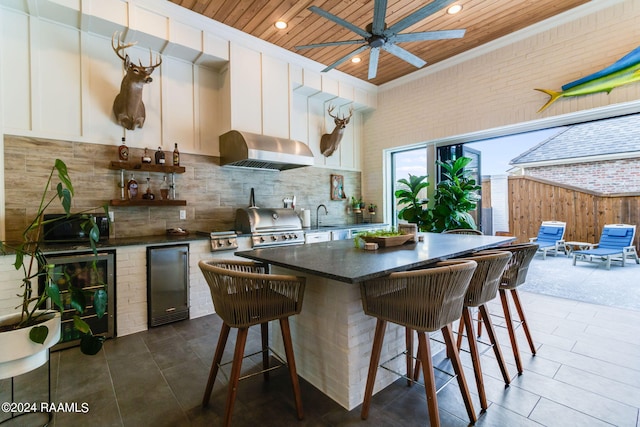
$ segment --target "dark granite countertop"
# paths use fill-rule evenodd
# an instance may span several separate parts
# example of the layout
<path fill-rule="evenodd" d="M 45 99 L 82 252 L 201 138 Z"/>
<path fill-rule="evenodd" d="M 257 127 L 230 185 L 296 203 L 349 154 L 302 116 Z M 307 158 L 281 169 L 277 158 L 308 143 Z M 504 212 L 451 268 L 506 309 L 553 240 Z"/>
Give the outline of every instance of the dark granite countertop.
<path fill-rule="evenodd" d="M 325 225 L 321 225 L 317 227 L 315 225 L 310 227 L 303 228 L 304 233 L 315 232 L 331 231 L 340 230 L 354 229 L 373 228 L 386 227 L 389 225 L 385 223 L 362 223 L 358 224 L 343 224 Z"/>
<path fill-rule="evenodd" d="M 424 237 L 424 242 L 410 243 L 404 245 L 370 251 L 356 248 L 353 240 L 341 240 L 294 246 L 265 248 L 236 252 L 236 255 L 290 269 L 348 283 L 355 283 L 365 280 L 386 275 L 392 272 L 403 271 L 431 264 L 446 259 L 493 247 L 513 241 L 515 237 L 505 236 L 483 236 L 433 233 L 421 233 Z"/>
<path fill-rule="evenodd" d="M 96 247 L 100 250 L 105 250 L 116 249 L 117 247 L 141 245 L 149 246 L 158 245 L 165 245 L 185 243 L 202 240 L 209 240 L 209 236 L 200 235 L 195 233 L 191 233 L 187 235 L 165 235 L 145 236 L 111 239 L 99 242 Z M 75 242 L 55 243 L 51 242 L 41 246 L 45 253 L 61 253 L 90 251 L 91 249 L 89 244 L 85 242 Z M 7 254 L 11 254 L 11 250 L 7 250 Z"/>

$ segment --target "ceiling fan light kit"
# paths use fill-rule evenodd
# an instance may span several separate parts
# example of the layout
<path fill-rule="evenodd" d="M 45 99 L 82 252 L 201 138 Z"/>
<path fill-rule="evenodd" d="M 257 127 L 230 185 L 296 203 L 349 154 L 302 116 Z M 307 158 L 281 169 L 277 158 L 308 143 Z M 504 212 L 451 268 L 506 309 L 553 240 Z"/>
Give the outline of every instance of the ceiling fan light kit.
<path fill-rule="evenodd" d="M 374 6 L 373 21 L 367 25 L 366 29 L 362 29 L 349 22 L 318 7 L 312 6 L 307 9 L 359 35 L 363 39 L 355 40 L 347 40 L 306 45 L 296 47 L 296 49 L 303 49 L 344 45 L 363 45 L 324 68 L 321 72 L 326 72 L 338 66 L 366 50 L 370 48 L 368 78 L 370 80 L 376 77 L 377 73 L 379 54 L 381 49 L 419 68 L 423 67 L 427 62 L 399 46 L 396 43 L 461 38 L 465 35 L 465 29 L 453 30 L 431 31 L 399 34 L 400 32 L 455 2 L 457 0 L 435 0 L 412 13 L 389 27 L 385 23 L 387 0 L 375 0 Z"/>

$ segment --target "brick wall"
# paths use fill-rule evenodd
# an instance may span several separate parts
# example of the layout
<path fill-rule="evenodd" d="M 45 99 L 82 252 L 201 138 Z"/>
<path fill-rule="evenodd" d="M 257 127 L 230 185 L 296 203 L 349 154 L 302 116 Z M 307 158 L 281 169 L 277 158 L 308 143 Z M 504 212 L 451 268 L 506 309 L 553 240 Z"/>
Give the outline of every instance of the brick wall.
<path fill-rule="evenodd" d="M 449 137 L 517 124 L 640 99 L 640 84 L 632 84 L 614 89 L 610 94 L 604 93 L 559 100 L 542 113 L 536 113 L 549 97 L 533 89 L 539 87 L 557 90 L 566 83 L 607 66 L 638 46 L 638 38 L 628 36 L 637 32 L 640 15 L 640 2 L 633 0 L 599 3 L 608 7 L 594 13 L 534 34 L 530 31 L 510 44 L 496 42 L 494 51 L 479 54 L 462 62 L 453 59 L 448 67 L 438 64 L 417 73 L 424 76 L 415 80 L 381 86 L 378 95 L 378 108 L 365 118 L 363 152 L 363 190 L 365 198 L 378 197 L 383 194 L 383 175 L 379 173 L 383 160 L 383 149 L 443 139 Z M 570 12 L 569 17 L 576 16 L 575 12 Z"/>
<path fill-rule="evenodd" d="M 640 192 L 640 159 L 627 159 L 623 160 L 594 162 L 526 168 L 524 174 L 530 176 L 605 194 L 620 193 L 635 193 Z"/>

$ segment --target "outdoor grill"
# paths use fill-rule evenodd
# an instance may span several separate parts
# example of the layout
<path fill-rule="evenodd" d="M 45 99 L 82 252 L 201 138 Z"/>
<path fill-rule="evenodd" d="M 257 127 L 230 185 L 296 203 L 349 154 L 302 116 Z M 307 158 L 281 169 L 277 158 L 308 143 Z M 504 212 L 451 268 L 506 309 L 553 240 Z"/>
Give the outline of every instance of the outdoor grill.
<path fill-rule="evenodd" d="M 304 233 L 302 229 L 302 223 L 299 217 L 293 209 L 248 207 L 248 208 L 237 209 L 235 220 L 235 230 L 240 233 L 251 235 L 252 246 L 255 248 L 288 245 L 295 245 L 304 244 Z"/>

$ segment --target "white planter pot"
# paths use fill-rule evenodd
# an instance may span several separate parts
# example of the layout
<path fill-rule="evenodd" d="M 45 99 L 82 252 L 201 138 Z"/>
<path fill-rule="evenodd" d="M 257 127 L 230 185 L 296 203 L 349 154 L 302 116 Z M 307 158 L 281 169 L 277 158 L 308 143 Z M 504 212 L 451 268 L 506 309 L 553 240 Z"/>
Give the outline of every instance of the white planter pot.
<path fill-rule="evenodd" d="M 47 314 L 48 319 L 36 326 L 48 326 L 49 332 L 45 341 L 43 344 L 34 343 L 29 337 L 29 332 L 33 326 L 5 332 L 0 332 L 0 379 L 14 377 L 33 370 L 43 365 L 48 359 L 49 354 L 48 349 L 59 342 L 61 335 L 61 317 L 59 312 Z M 0 316 L 0 325 L 13 323 L 20 318 L 20 313 L 9 314 L 11 315 Z"/>

